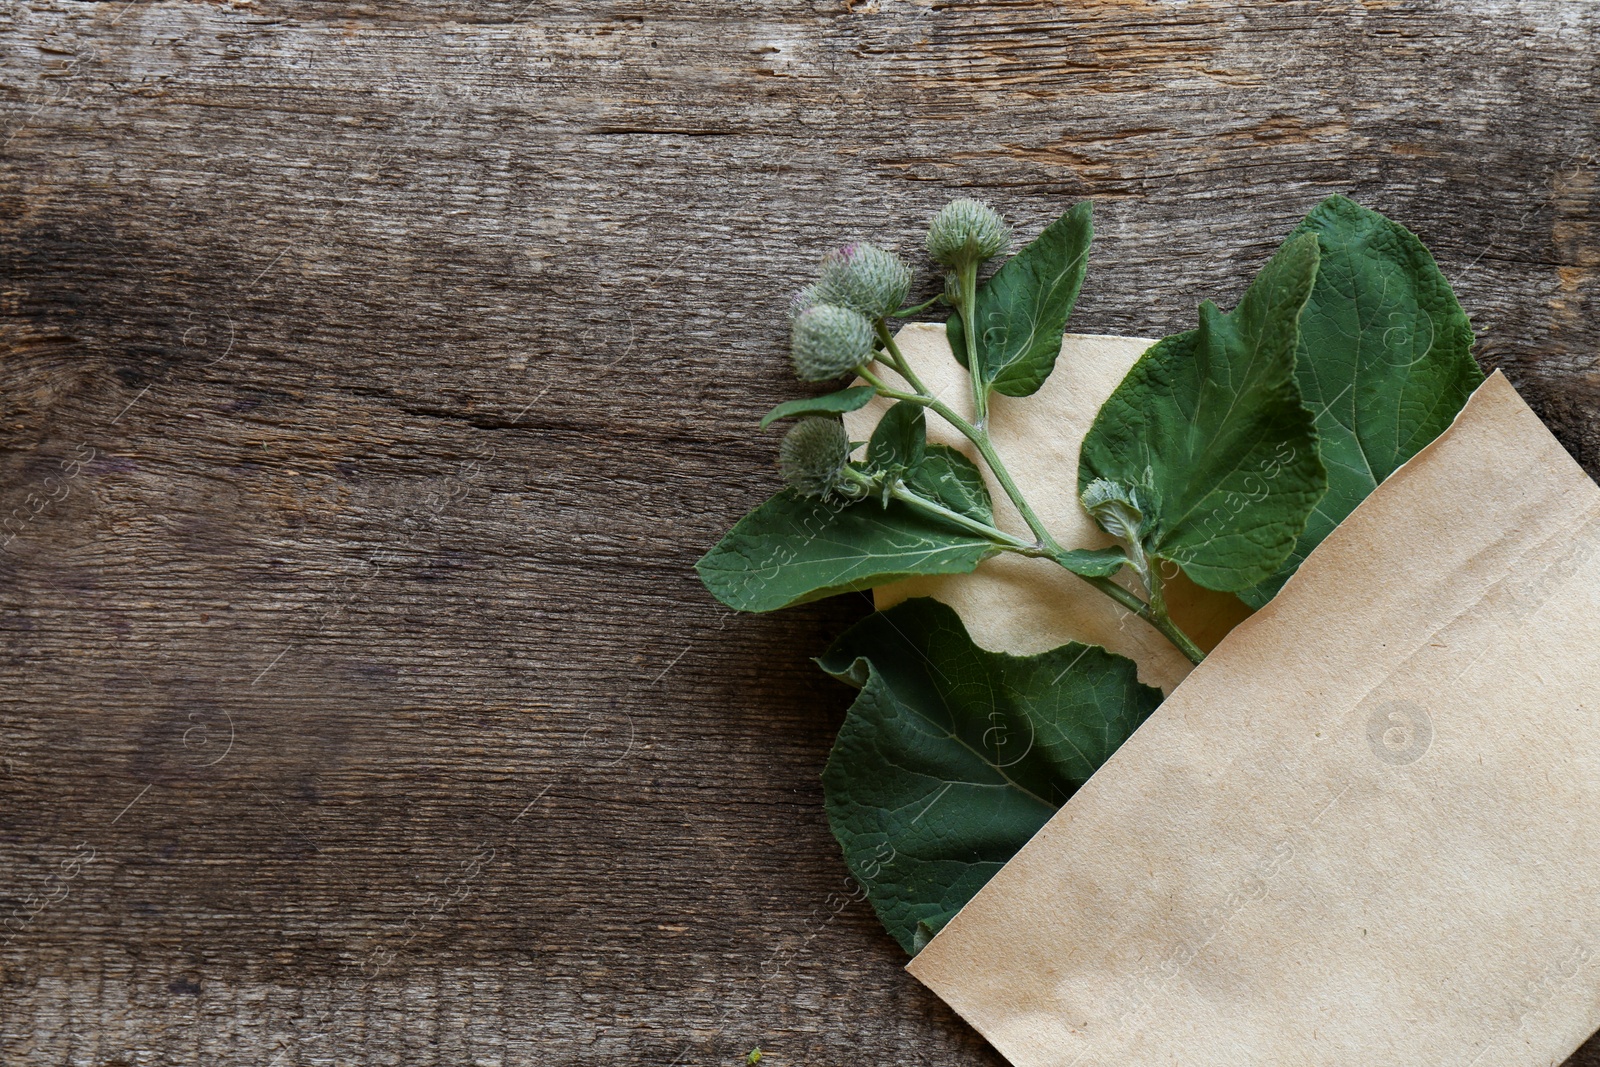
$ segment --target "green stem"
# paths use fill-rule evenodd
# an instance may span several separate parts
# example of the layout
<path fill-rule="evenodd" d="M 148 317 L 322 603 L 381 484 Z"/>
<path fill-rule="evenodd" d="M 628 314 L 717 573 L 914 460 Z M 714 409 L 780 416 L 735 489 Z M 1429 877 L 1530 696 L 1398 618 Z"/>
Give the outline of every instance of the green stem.
<path fill-rule="evenodd" d="M 1166 618 L 1167 610 L 1163 588 L 1163 583 L 1158 564 L 1152 566 L 1141 550 L 1139 569 L 1149 594 L 1149 602 L 1153 613 Z"/>
<path fill-rule="evenodd" d="M 1156 561 L 1152 566 L 1147 561 L 1144 577 L 1150 596 L 1149 606 L 1151 623 L 1171 640 L 1193 663 L 1198 664 L 1204 657 L 1204 653 L 1170 619 L 1163 589 L 1163 581 L 1160 571 L 1160 562 Z"/>
<path fill-rule="evenodd" d="M 1037 539 L 1040 546 L 1052 552 L 1060 552 L 1060 546 L 1048 531 L 1043 522 L 1027 502 L 995 450 L 985 429 L 962 422 L 957 428 L 967 435 L 990 468 L 992 472 Z M 949 415 L 935 407 L 935 411 L 948 419 Z"/>
<path fill-rule="evenodd" d="M 926 407 L 931 406 L 934 402 L 932 398 L 920 393 L 910 393 L 893 388 L 876 375 L 866 368 L 858 368 L 857 375 L 875 388 L 879 395 L 892 399 L 911 403 Z"/>
<path fill-rule="evenodd" d="M 896 481 L 889 489 L 890 496 L 924 512 L 938 517 L 986 539 L 1005 549 L 1030 554 L 1038 554 L 1038 547 L 1004 531 L 963 514 L 918 494 Z M 878 491 L 880 481 L 847 466 L 844 472 L 847 478 L 871 492 Z"/>
<path fill-rule="evenodd" d="M 1205 658 L 1205 652 L 1164 614 L 1158 615 L 1152 613 L 1146 620 L 1172 642 L 1192 664 L 1199 665 Z"/>
<path fill-rule="evenodd" d="M 923 383 L 905 358 L 896 341 L 883 320 L 878 320 L 875 325 L 876 332 L 885 349 L 890 365 L 917 393 L 930 398 L 932 394 Z"/>
<path fill-rule="evenodd" d="M 920 313 L 942 299 L 942 294 L 938 294 L 928 300 L 918 305 L 899 309 L 890 314 L 886 318 L 906 318 Z"/>
<path fill-rule="evenodd" d="M 1151 621 L 1148 605 L 1136 595 L 1108 577 L 1089 577 L 1078 575 L 1082 579 L 1115 601 L 1120 605 L 1144 619 Z"/>
<path fill-rule="evenodd" d="M 963 264 L 959 271 L 959 283 L 962 321 L 969 374 L 972 385 L 974 401 L 974 424 L 981 429 L 986 429 L 988 412 L 988 389 L 979 372 L 980 363 L 975 338 L 975 302 L 977 283 L 978 264 L 975 260 Z"/>
<path fill-rule="evenodd" d="M 1192 663 L 1198 665 L 1204 658 L 1204 653 L 1168 616 L 1164 609 L 1158 609 L 1151 603 L 1147 603 L 1108 577 L 1078 576 L 1148 623 L 1170 641 Z"/>
<path fill-rule="evenodd" d="M 948 508 L 911 491 L 901 484 L 896 484 L 890 490 L 890 496 L 930 514 L 935 515 L 995 542 L 1006 549 L 1033 551 L 1035 546 L 1006 532 Z"/>

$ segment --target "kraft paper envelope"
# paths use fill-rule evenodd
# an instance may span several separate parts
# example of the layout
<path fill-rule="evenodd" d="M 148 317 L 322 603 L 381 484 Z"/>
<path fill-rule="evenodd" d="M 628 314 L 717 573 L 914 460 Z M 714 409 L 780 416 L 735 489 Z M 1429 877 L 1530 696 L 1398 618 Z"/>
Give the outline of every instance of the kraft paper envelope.
<path fill-rule="evenodd" d="M 985 562 L 975 574 L 918 578 L 878 589 L 874 597 L 878 608 L 887 608 L 910 596 L 932 596 L 955 608 L 980 646 L 1025 654 L 1043 651 L 1073 640 L 1100 645 L 1136 661 L 1143 682 L 1170 691 L 1190 671 L 1190 664 L 1166 639 L 1103 595 L 1050 561 L 1005 555 Z M 1113 543 L 1077 505 L 1078 446 L 1100 406 L 1154 340 L 1100 335 L 1067 335 L 1055 371 L 1036 395 L 1019 399 L 996 395 L 991 399 L 990 426 L 992 439 L 1026 498 L 1060 542 L 1071 547 L 1099 547 Z M 966 418 L 972 415 L 968 376 L 951 355 L 942 325 L 912 323 L 897 334 L 900 347 L 928 388 Z M 1171 614 L 1206 649 L 1249 612 L 1236 598 L 1196 588 L 1181 577 L 1167 585 Z M 864 440 L 889 402 L 881 399 L 844 418 L 853 440 Z M 990 488 L 1000 522 L 1012 531 L 1026 532 L 1026 526 L 991 479 Z M 928 418 L 928 440 L 973 451 L 957 432 L 935 416 Z"/>
<path fill-rule="evenodd" d="M 1350 1067 L 1546 1067 L 1560 1062 L 1600 1025 L 1600 492 L 1498 373 L 1479 389 L 1451 429 L 1377 489 L 1313 554 L 1275 600 L 1234 629 L 1119 751 L 909 966 L 912 970 L 1019 1067 Z M 1032 646 L 1013 622 L 989 630 Z M 987 623 L 962 612 L 978 634 Z"/>

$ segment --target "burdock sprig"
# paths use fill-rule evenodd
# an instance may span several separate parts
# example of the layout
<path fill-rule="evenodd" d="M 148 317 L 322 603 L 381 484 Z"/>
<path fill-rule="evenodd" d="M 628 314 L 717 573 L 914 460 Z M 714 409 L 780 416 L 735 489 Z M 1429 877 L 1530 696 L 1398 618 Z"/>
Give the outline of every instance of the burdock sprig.
<path fill-rule="evenodd" d="M 984 202 L 964 197 L 951 202 L 932 217 L 925 240 L 925 246 L 932 259 L 950 270 L 946 280 L 946 297 L 959 311 L 965 336 L 965 352 L 977 353 L 975 314 L 978 273 L 984 262 L 1009 250 L 1013 232 L 996 210 Z M 974 382 L 974 423 L 981 428 L 987 425 L 989 392 Z"/>
<path fill-rule="evenodd" d="M 1163 633 L 1192 660 L 1200 659 L 1198 647 L 1169 620 L 1157 580 L 1136 545 L 1117 561 L 1064 549 L 1023 494 L 992 443 L 987 426 L 987 396 L 996 383 L 972 375 L 975 417 L 968 421 L 930 391 L 900 350 L 888 322 L 898 316 L 915 280 L 911 268 L 897 255 L 868 242 L 854 242 L 825 257 L 816 281 L 797 293 L 790 306 L 792 363 L 799 378 L 816 383 L 854 374 L 872 390 L 847 390 L 798 405 L 794 414 L 811 414 L 791 430 L 780 446 L 779 464 L 787 485 L 802 498 L 848 503 L 876 496 L 886 508 L 891 499 L 985 541 L 995 550 L 1048 558 L 1076 574 Z M 909 483 L 916 480 L 915 462 L 902 457 L 894 467 L 852 461 L 849 441 L 836 415 L 860 406 L 874 394 L 918 409 L 932 411 L 971 442 L 981 461 L 1027 524 L 1032 538 L 1020 537 L 996 527 L 990 516 L 969 515 Z M 969 362 L 979 355 L 976 332 L 978 273 L 984 263 L 1010 248 L 1013 232 L 998 212 L 982 201 L 959 198 L 935 214 L 923 241 L 932 259 L 948 270 L 942 299 L 956 307 Z M 1111 579 L 1113 571 L 1131 563 L 1149 598 L 1142 598 Z M 1061 321 L 1045 324 L 1044 336 L 1059 338 L 1067 308 L 1053 307 Z M 881 362 L 906 384 L 892 384 L 873 365 Z M 1052 255 L 1060 240 L 1046 242 Z M 1066 264 L 1081 274 L 1082 262 Z M 1077 222 L 1076 212 L 1062 221 Z"/>
<path fill-rule="evenodd" d="M 919 380 L 887 324 L 921 310 L 896 307 L 910 289 L 906 266 L 876 246 L 854 244 L 832 255 L 792 307 L 797 365 L 808 379 L 854 373 L 857 384 L 778 405 L 762 421 L 806 416 L 778 449 L 787 487 L 750 512 L 696 565 L 704 584 L 729 608 L 766 611 L 924 576 L 967 574 L 1001 551 L 1052 560 L 1155 628 L 1192 662 L 1203 653 L 1168 617 L 1166 584 L 1177 577 L 1259 608 L 1372 489 L 1446 428 L 1483 376 L 1471 356 L 1472 328 L 1428 252 L 1405 227 L 1338 196 L 1310 213 L 1227 312 L 1204 302 L 1193 327 L 1150 345 L 1102 406 L 1080 444 L 1073 497 L 1113 545 L 1064 548 L 1025 500 L 992 443 L 986 417 L 991 394 L 1019 402 L 1044 386 L 1063 352 L 1063 333 L 1084 277 L 1093 227 L 1088 204 L 1075 205 L 979 284 L 983 263 L 1010 247 L 1010 228 L 987 204 L 961 200 L 936 214 L 924 245 L 943 273 L 950 353 L 968 373 L 976 416 L 966 420 Z M 935 599 L 913 598 L 861 621 L 817 663 L 860 690 L 823 774 L 828 817 L 852 872 L 905 950 L 917 953 L 980 887 L 972 872 L 972 827 L 981 827 L 985 856 L 1004 861 L 1158 705 L 1162 694 L 1138 681 L 1153 672 L 1175 681 L 1161 656 L 1140 663 L 1076 641 L 1027 657 L 988 651 L 975 644 L 956 613 Z M 839 416 L 888 399 L 865 445 L 849 441 Z M 1029 529 L 1024 536 L 1001 527 L 989 486 L 1003 489 Z M 930 411 L 972 443 L 965 451 L 927 440 Z M 1038 741 L 1070 737 L 1071 759 L 1039 758 Z"/>

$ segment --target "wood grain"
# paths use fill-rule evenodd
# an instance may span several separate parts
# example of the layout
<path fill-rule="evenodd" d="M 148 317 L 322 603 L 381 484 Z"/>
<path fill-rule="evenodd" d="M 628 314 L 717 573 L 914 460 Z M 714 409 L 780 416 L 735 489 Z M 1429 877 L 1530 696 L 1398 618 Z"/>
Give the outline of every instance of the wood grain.
<path fill-rule="evenodd" d="M 1480 330 L 1482 363 L 1503 368 L 1592 472 L 1600 471 L 1600 235 L 1595 231 L 1598 9 L 1550 0 L 1479 3 L 820 2 L 311 4 L 16 0 L 0 17 L 0 912 L 0 1062 L 33 1064 L 733 1064 L 758 1043 L 774 1065 L 998 1063 L 973 1034 L 899 969 L 904 960 L 851 890 L 822 816 L 818 773 L 849 696 L 807 661 L 866 604 L 853 598 L 766 617 L 730 617 L 701 590 L 689 564 L 772 485 L 773 437 L 752 430 L 768 405 L 800 394 L 783 359 L 783 303 L 825 249 L 855 235 L 914 249 L 925 218 L 951 194 L 993 197 L 1028 235 L 1080 197 L 1097 201 L 1099 235 L 1076 329 L 1151 335 L 1181 327 L 1205 295 L 1227 303 L 1297 218 L 1327 192 L 1347 192 L 1411 225 L 1434 250 Z"/>

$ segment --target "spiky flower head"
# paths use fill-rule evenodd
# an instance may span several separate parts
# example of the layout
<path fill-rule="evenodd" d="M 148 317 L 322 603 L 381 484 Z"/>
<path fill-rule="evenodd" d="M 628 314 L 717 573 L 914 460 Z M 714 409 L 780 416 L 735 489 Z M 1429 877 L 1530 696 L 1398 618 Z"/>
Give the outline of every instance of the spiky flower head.
<path fill-rule="evenodd" d="M 788 316 L 791 325 L 806 311 L 822 302 L 818 295 L 818 286 L 813 284 L 794 293 L 789 301 Z"/>
<path fill-rule="evenodd" d="M 861 313 L 851 308 L 833 304 L 818 304 L 801 312 L 794 320 L 791 336 L 791 353 L 797 375 L 801 380 L 817 382 L 833 380 L 871 361 L 874 333 L 872 323 Z"/>
<path fill-rule="evenodd" d="M 851 307 L 871 319 L 887 318 L 902 307 L 909 293 L 913 280 L 911 268 L 897 255 L 866 242 L 855 242 L 845 246 L 825 259 L 814 293 L 820 301 Z"/>
<path fill-rule="evenodd" d="M 827 498 L 836 492 L 841 474 L 849 461 L 850 446 L 848 436 L 840 420 L 826 417 L 807 417 L 792 427 L 781 442 L 779 452 L 779 466 L 786 484 L 804 497 Z"/>
<path fill-rule="evenodd" d="M 955 270 L 973 263 L 981 263 L 1010 249 L 1012 230 L 991 206 L 984 202 L 968 198 L 962 198 L 949 202 L 934 217 L 930 224 L 926 240 L 926 250 L 935 261 Z"/>

